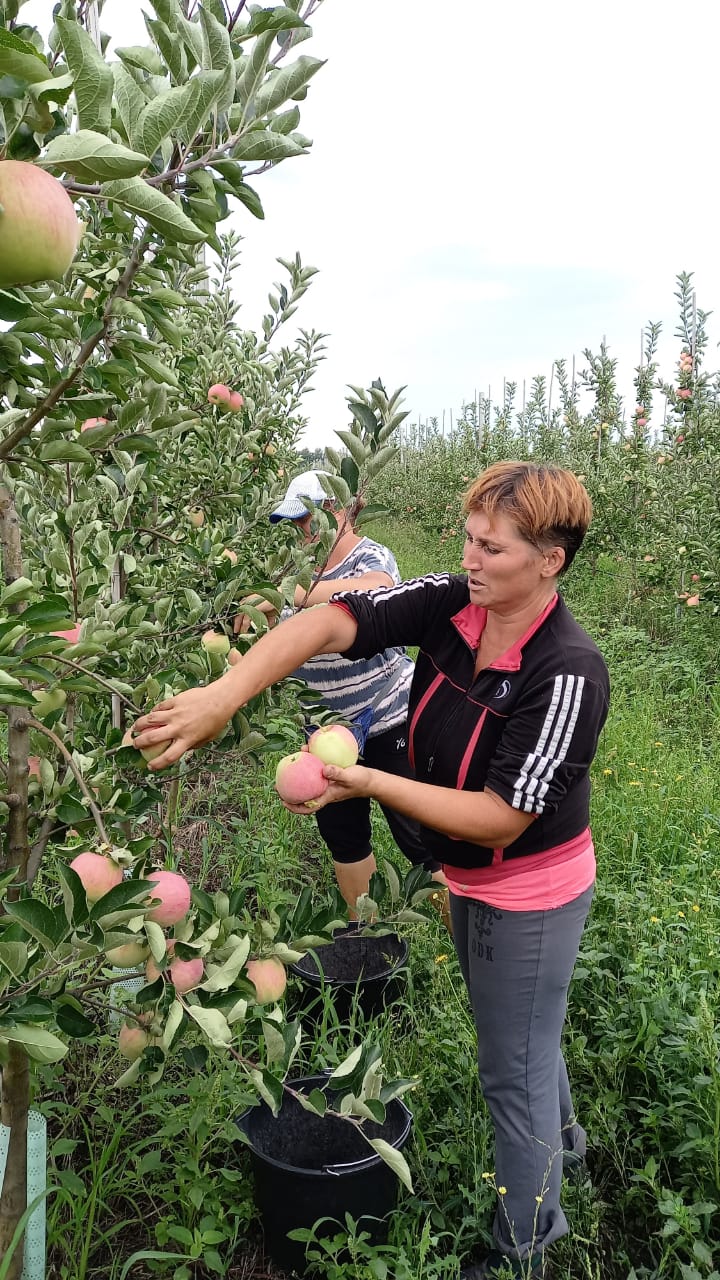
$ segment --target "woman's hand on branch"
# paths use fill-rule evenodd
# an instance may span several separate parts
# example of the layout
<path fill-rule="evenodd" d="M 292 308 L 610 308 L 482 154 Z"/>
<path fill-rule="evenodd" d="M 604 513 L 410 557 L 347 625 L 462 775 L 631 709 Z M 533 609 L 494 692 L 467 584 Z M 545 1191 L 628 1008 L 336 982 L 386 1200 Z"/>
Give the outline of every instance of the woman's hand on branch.
<path fill-rule="evenodd" d="M 167 749 L 148 763 L 152 771 L 161 770 L 178 761 L 188 750 L 211 741 L 219 735 L 234 713 L 236 708 L 229 701 L 226 690 L 221 681 L 216 681 L 209 685 L 186 690 L 158 704 L 149 713 L 138 718 L 133 725 L 133 745 L 141 749 L 167 742 Z"/>

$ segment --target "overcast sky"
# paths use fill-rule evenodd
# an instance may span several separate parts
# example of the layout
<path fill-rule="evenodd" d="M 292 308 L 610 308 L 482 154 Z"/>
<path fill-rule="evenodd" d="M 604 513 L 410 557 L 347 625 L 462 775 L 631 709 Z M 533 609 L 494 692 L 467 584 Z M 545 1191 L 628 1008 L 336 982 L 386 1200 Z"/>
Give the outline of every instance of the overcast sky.
<path fill-rule="evenodd" d="M 649 319 L 665 322 L 661 356 L 667 377 L 676 358 L 674 287 L 678 270 L 694 271 L 699 306 L 711 310 L 720 296 L 720 259 L 713 173 L 717 143 L 717 55 L 720 33 L 720 6 L 707 0 L 604 0 L 581 4 L 574 0 L 508 0 L 490 5 L 482 0 L 326 0 L 314 18 L 315 37 L 300 50 L 329 60 L 311 84 L 299 127 L 315 140 L 311 153 L 257 179 L 267 218 L 260 224 L 242 210 L 232 220 L 246 238 L 236 285 L 245 324 L 257 326 L 278 268 L 274 259 L 297 252 L 321 271 L 296 316 L 298 325 L 328 332 L 328 357 L 306 402 L 309 445 L 331 442 L 333 428 L 346 425 L 345 386 L 381 376 L 388 390 L 405 383 L 411 418 L 454 412 L 479 389 L 500 397 L 504 377 L 520 382 L 550 371 L 553 359 L 597 348 L 604 333 L 620 364 L 621 389 L 632 409 L 632 376 L 639 359 L 641 328 Z M 107 0 L 101 25 L 121 43 L 145 42 L 141 0 Z M 49 0 L 33 0 L 27 11 L 50 8 Z M 711 365 L 715 360 L 715 327 L 711 319 Z"/>

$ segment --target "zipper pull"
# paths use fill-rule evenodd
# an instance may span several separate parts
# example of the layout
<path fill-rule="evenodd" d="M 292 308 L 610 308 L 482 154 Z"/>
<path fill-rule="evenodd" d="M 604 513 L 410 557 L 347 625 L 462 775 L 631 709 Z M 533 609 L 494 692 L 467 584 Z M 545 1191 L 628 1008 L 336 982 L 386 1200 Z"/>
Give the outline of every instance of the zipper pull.
<path fill-rule="evenodd" d="M 427 770 L 428 775 L 432 770 L 434 763 L 434 756 L 431 756 L 428 762 Z"/>

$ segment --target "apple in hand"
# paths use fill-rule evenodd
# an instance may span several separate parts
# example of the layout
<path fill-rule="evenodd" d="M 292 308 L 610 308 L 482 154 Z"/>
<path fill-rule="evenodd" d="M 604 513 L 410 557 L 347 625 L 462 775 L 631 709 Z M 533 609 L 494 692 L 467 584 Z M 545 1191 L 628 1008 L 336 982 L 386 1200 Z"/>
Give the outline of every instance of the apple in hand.
<path fill-rule="evenodd" d="M 308 749 L 310 753 L 318 758 L 325 764 L 330 764 L 345 768 L 353 765 L 357 762 L 359 751 L 357 740 L 351 730 L 341 725 L 329 725 L 320 728 L 313 733 L 308 741 Z"/>
<path fill-rule="evenodd" d="M 288 804 L 300 805 L 318 798 L 327 790 L 328 782 L 324 775 L 323 761 L 308 751 L 300 751 L 289 755 L 280 760 L 276 770 L 275 787 L 282 800 Z"/>
<path fill-rule="evenodd" d="M 148 763 L 162 754 L 170 745 L 172 740 L 166 740 L 140 748 L 135 746 L 132 730 L 128 729 L 123 736 L 121 745 L 126 746 L 130 746 L 139 751 L 143 758 Z"/>
<path fill-rule="evenodd" d="M 82 230 L 70 197 L 58 180 L 33 163 L 6 159 L 0 161 L 0 287 L 5 288 L 42 281 L 57 280 L 63 277 L 75 258 Z"/>
<path fill-rule="evenodd" d="M 213 629 L 209 629 L 203 635 L 200 642 L 207 653 L 225 656 L 230 652 L 231 644 L 229 637 L 222 632 L 218 632 Z"/>

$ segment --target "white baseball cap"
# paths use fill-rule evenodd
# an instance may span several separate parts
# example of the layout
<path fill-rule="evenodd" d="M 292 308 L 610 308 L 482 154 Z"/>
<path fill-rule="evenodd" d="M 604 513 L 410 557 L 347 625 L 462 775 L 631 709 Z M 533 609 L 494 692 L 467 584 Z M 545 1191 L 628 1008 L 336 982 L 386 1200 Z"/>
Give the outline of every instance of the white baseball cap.
<path fill-rule="evenodd" d="M 311 471 L 307 471 L 294 478 L 289 485 L 284 498 L 280 505 L 269 515 L 270 522 L 275 523 L 283 519 L 300 519 L 308 514 L 310 509 L 302 498 L 311 499 L 313 503 L 320 504 L 330 500 L 322 485 L 319 476 L 327 473 Z"/>

